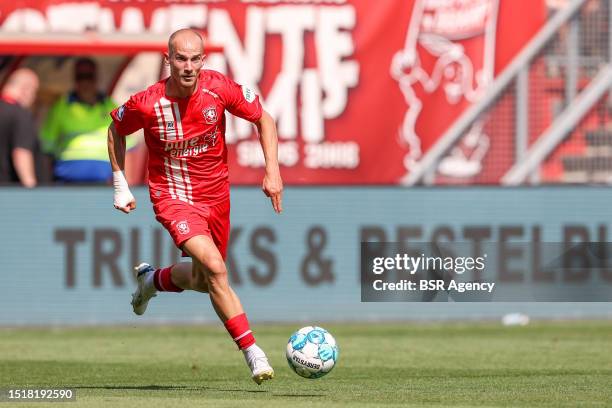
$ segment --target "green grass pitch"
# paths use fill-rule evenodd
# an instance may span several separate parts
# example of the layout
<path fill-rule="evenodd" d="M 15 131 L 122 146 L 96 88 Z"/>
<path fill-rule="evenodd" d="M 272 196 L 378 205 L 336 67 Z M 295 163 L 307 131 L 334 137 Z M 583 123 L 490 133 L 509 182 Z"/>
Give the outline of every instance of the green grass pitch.
<path fill-rule="evenodd" d="M 253 325 L 258 343 L 267 351 L 276 370 L 276 379 L 260 386 L 253 383 L 242 357 L 221 327 L 212 326 L 71 328 L 67 329 L 0 329 L 0 388 L 19 387 L 72 387 L 77 391 L 77 403 L 19 403 L 17 407 L 67 406 L 72 407 L 300 407 L 483 406 L 493 407 L 510 406 L 541 407 L 612 406 L 612 322 L 565 322 L 537 323 L 524 327 L 503 327 L 497 323 L 393 324 L 334 324 L 324 325 L 336 338 L 340 347 L 340 361 L 328 376 L 317 380 L 301 379 L 288 368 L 284 355 L 285 342 L 297 326 Z M 0 402 L 0 408 L 11 404 Z"/>

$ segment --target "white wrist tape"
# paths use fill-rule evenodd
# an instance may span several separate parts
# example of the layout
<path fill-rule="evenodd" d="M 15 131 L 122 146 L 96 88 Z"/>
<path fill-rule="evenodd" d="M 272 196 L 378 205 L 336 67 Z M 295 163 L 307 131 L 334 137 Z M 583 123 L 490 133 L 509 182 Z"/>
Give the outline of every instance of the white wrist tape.
<path fill-rule="evenodd" d="M 114 205 L 118 207 L 125 207 L 129 203 L 134 200 L 134 198 L 129 188 L 129 186 L 122 171 L 114 171 L 113 174 L 114 198 Z"/>
<path fill-rule="evenodd" d="M 115 191 L 116 192 L 118 192 L 129 191 L 129 187 L 126 179 L 122 171 L 114 171 L 112 175 L 113 175 L 113 183 Z"/>

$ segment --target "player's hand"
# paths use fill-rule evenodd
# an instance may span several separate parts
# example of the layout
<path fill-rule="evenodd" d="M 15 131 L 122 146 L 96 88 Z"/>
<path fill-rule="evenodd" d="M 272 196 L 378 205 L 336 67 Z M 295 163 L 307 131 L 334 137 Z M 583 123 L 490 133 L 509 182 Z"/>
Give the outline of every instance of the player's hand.
<path fill-rule="evenodd" d="M 126 191 L 119 192 L 115 192 L 114 197 L 114 207 L 119 210 L 127 214 L 136 209 L 136 200 L 132 194 L 128 189 L 127 193 Z"/>
<path fill-rule="evenodd" d="M 114 207 L 119 210 L 127 214 L 128 213 L 136 209 L 136 201 L 133 195 L 130 190 L 127 182 L 123 173 L 123 171 L 118 170 L 113 172 L 114 201 Z"/>
<path fill-rule="evenodd" d="M 262 189 L 266 196 L 270 197 L 273 208 L 275 212 L 280 214 L 282 211 L 282 200 L 283 184 L 278 167 L 271 171 L 267 171 L 263 180 Z"/>

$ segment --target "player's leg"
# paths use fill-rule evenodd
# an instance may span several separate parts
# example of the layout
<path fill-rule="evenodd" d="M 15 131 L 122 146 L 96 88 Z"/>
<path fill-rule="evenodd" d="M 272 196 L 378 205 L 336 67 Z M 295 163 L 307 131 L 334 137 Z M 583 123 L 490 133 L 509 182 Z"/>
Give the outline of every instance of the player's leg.
<path fill-rule="evenodd" d="M 148 264 L 142 263 L 135 268 L 136 277 L 138 286 L 136 290 L 133 294 L 131 303 L 135 314 L 140 315 L 144 314 L 151 298 L 156 296 L 158 291 L 177 292 L 181 292 L 184 290 L 192 290 L 204 293 L 208 293 L 208 285 L 205 279 L 200 279 L 193 272 L 194 267 L 191 262 L 182 262 L 165 268 L 155 269 Z"/>
<path fill-rule="evenodd" d="M 183 262 L 173 266 L 171 270 L 171 278 L 173 283 L 177 286 L 185 290 L 192 290 L 204 293 L 208 293 L 208 285 L 205 279 L 200 278 L 198 274 L 194 273 L 195 267 L 194 262 Z"/>
<path fill-rule="evenodd" d="M 206 281 L 202 280 L 195 280 L 192 271 L 192 263 L 180 263 L 162 268 L 156 269 L 144 262 L 135 268 L 138 286 L 132 297 L 132 304 L 134 311 L 137 315 L 142 315 L 146 310 L 149 300 L 160 291 L 173 292 L 181 292 L 185 290 L 193 290 L 203 292 L 208 292 Z M 209 233 L 208 226 L 205 220 L 199 215 L 193 207 L 181 202 L 173 202 L 160 204 L 153 206 L 157 221 L 163 225 L 171 236 L 176 246 L 180 248 L 183 242 L 193 236 Z M 177 218 L 181 222 L 175 222 Z"/>
<path fill-rule="evenodd" d="M 203 279 L 199 279 L 197 275 L 194 272 L 194 265 L 190 262 L 182 262 L 177 264 L 155 270 L 150 269 L 154 272 L 147 283 L 151 287 L 158 291 L 179 291 L 178 289 L 198 291 L 204 293 L 208 293 L 208 289 L 207 282 Z M 165 288 L 169 286 L 171 290 Z M 177 290 L 172 290 L 176 288 Z"/>
<path fill-rule="evenodd" d="M 234 341 L 243 352 L 252 374 L 252 379 L 258 384 L 274 377 L 274 372 L 261 348 L 255 344 L 255 340 L 245 313 L 238 297 L 229 284 L 226 266 L 222 256 L 211 237 L 205 235 L 190 238 L 183 246 L 183 250 L 192 256 L 194 265 L 193 274 L 197 276 L 196 280 L 205 279 L 207 283 L 209 293 L 213 307 Z"/>
<path fill-rule="evenodd" d="M 192 280 L 199 281 L 203 280 L 207 283 L 208 289 L 212 304 L 219 317 L 225 323 L 232 317 L 244 313 L 242 306 L 237 296 L 230 287 L 227 274 L 225 263 L 220 253 L 211 237 L 204 235 L 200 235 L 189 238 L 183 245 L 183 250 L 191 256 L 195 267 L 192 271 Z"/>

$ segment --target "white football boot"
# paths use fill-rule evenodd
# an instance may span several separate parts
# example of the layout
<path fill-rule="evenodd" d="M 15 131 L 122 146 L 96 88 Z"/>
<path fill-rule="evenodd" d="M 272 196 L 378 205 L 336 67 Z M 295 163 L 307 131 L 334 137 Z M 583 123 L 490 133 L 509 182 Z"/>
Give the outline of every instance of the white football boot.
<path fill-rule="evenodd" d="M 152 283 L 153 274 L 155 273 L 155 269 L 147 263 L 142 263 L 134 268 L 137 281 L 137 286 L 136 290 L 132 295 L 131 305 L 133 306 L 133 310 L 136 315 L 144 315 L 150 299 L 156 296 L 157 291 L 155 287 Z"/>
<path fill-rule="evenodd" d="M 262 349 L 255 344 L 242 351 L 243 352 L 247 363 L 252 373 L 252 378 L 258 385 L 267 380 L 274 378 L 274 370 L 270 365 L 266 356 Z"/>

